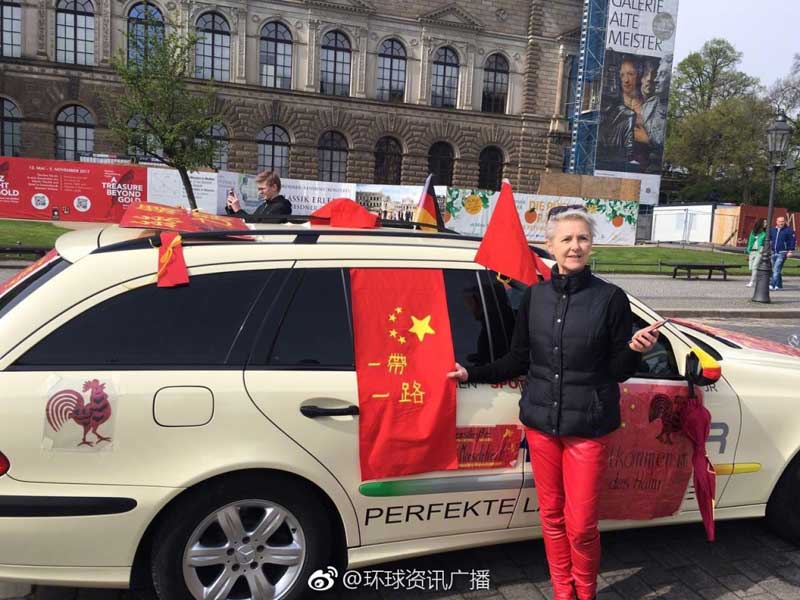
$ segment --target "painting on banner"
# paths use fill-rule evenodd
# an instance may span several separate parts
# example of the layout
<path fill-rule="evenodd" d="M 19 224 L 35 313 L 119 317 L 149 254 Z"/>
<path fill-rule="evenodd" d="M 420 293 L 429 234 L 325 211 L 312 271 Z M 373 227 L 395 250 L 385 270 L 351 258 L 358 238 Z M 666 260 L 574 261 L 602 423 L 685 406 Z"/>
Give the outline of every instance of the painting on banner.
<path fill-rule="evenodd" d="M 643 180 L 641 202 L 647 204 L 657 203 L 663 158 L 678 6 L 678 0 L 655 0 L 647 2 L 632 2 L 628 0 L 610 0 L 608 18 L 600 121 L 595 168 L 595 175 L 622 177 L 632 177 Z"/>
<path fill-rule="evenodd" d="M 423 186 L 384 185 L 380 184 L 357 184 L 356 189 L 356 201 L 371 212 L 378 214 L 381 219 L 400 221 L 412 221 L 422 192 Z"/>
<path fill-rule="evenodd" d="M 499 192 L 474 189 L 447 188 L 445 211 L 443 216 L 446 227 L 464 235 L 482 237 L 488 225 L 492 211 L 499 196 Z"/>
<path fill-rule="evenodd" d="M 96 222 L 119 222 L 129 205 L 146 200 L 147 188 L 146 169 L 127 165 L 95 164 L 11 157 L 1 157 L 0 162 L 0 217 L 24 219 Z"/>

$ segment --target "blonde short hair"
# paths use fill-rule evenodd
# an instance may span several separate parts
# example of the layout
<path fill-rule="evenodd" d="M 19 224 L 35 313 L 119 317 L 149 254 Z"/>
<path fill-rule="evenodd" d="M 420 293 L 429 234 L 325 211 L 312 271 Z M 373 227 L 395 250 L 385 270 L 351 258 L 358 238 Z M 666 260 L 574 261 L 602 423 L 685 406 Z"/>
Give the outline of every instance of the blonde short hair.
<path fill-rule="evenodd" d="M 558 222 L 569 220 L 579 220 L 584 222 L 589 228 L 591 235 L 593 241 L 596 236 L 596 226 L 594 220 L 590 214 L 583 209 L 572 209 L 552 214 L 548 219 L 545 230 L 547 240 L 552 240 L 554 236 L 556 226 Z"/>

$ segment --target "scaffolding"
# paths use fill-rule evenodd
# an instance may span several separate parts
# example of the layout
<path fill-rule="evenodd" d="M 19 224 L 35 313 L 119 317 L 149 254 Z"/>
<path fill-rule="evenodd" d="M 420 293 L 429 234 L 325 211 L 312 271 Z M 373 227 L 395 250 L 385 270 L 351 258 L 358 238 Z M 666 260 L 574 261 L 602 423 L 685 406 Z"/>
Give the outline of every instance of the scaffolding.
<path fill-rule="evenodd" d="M 576 96 L 569 167 L 569 172 L 581 174 L 594 174 L 598 134 L 601 112 L 601 102 L 608 8 L 608 0 L 585 0 L 582 21 L 581 38 L 576 91 Z"/>

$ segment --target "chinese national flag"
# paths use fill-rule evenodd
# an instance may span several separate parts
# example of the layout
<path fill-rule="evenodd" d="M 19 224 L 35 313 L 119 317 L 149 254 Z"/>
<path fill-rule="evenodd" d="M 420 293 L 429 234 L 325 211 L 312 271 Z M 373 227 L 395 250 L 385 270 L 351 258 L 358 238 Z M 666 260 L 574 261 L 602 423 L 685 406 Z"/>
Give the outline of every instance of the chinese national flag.
<path fill-rule="evenodd" d="M 362 480 L 376 479 L 458 468 L 456 440 L 456 390 L 454 381 L 445 377 L 455 363 L 443 275 L 440 270 L 414 269 L 357 269 L 350 271 L 354 316 L 355 356 L 359 398 L 359 449 Z"/>
<path fill-rule="evenodd" d="M 503 180 L 500 194 L 484 236 L 474 260 L 478 263 L 501 274 L 531 286 L 538 282 L 537 272 L 546 280 L 550 280 L 550 269 L 530 250 L 516 207 L 511 186 L 508 180 Z"/>

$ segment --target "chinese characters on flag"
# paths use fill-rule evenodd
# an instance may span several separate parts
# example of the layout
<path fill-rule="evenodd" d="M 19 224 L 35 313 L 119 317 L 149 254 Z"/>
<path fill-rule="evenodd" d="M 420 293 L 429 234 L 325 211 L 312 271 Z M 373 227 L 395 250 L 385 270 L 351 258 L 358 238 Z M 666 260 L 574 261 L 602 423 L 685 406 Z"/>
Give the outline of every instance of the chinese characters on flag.
<path fill-rule="evenodd" d="M 215 231 L 240 231 L 248 229 L 244 220 L 239 218 L 220 216 L 197 211 L 191 212 L 181 208 L 147 202 L 131 206 L 124 215 L 120 223 L 120 227 L 158 229 L 186 232 Z"/>
<path fill-rule="evenodd" d="M 359 429 L 359 446 L 362 480 L 375 479 L 458 468 L 456 440 L 456 383 L 445 376 L 455 362 L 442 272 L 438 270 L 416 269 L 352 269 L 350 273 L 353 303 L 356 367 L 360 408 Z"/>

